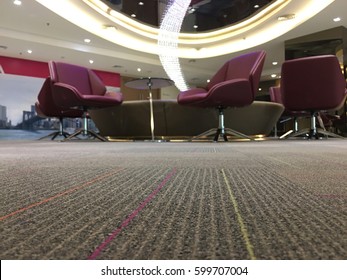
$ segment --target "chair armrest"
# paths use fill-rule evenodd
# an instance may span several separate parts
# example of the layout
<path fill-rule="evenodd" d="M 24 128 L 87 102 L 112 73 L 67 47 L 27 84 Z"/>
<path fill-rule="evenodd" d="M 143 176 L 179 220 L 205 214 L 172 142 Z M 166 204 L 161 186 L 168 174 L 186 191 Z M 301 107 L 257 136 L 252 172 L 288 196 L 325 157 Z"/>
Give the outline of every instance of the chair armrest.
<path fill-rule="evenodd" d="M 70 85 L 62 83 L 57 82 L 52 85 L 52 94 L 54 101 L 55 102 L 57 106 L 64 108 L 81 107 L 83 106 L 81 95 L 76 88 Z"/>
<path fill-rule="evenodd" d="M 252 90 L 252 86 L 248 79 L 232 79 L 234 80 L 229 80 L 218 84 L 214 86 L 209 90 L 208 95 L 208 100 L 212 101 L 216 104 L 220 103 L 220 104 L 225 106 L 240 107 L 244 106 L 249 105 L 254 101 L 253 91 Z"/>

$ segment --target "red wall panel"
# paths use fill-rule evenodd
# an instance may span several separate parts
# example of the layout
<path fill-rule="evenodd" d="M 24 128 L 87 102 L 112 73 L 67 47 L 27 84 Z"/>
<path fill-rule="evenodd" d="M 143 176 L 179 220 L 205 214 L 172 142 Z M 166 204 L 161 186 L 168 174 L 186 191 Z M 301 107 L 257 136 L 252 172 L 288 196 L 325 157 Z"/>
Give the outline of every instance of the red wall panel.
<path fill-rule="evenodd" d="M 116 73 L 109 72 L 97 70 L 93 70 L 99 77 L 103 82 L 105 85 L 110 86 L 116 87 L 120 87 L 121 83 L 121 81 L 120 74 Z"/>
<path fill-rule="evenodd" d="M 47 63 L 23 59 L 15 58 L 0 56 L 0 64 L 4 70 L 5 74 L 10 74 L 17 75 L 34 77 L 45 78 L 49 76 L 49 71 Z M 96 70 L 93 70 L 102 80 L 107 86 L 120 87 L 120 74 L 116 73 L 109 72 Z"/>
<path fill-rule="evenodd" d="M 49 72 L 47 63 L 41 62 L 22 59 L 0 56 L 0 64 L 6 74 L 10 74 L 35 77 L 45 78 L 49 76 Z"/>

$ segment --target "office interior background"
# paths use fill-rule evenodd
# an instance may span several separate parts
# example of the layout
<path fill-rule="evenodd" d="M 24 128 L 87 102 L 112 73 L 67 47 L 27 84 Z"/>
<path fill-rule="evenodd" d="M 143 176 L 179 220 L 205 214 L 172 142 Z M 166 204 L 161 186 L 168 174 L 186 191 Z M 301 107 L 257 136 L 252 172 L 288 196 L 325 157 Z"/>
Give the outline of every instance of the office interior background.
<path fill-rule="evenodd" d="M 168 77 L 159 59 L 155 38 L 149 43 L 145 37 L 153 30 L 133 34 L 130 28 L 118 28 L 114 19 L 98 18 L 99 13 L 82 2 L 76 3 L 72 1 L 71 11 L 69 15 L 64 15 L 65 2 L 57 6 L 47 1 L 48 9 L 39 1 L 28 1 L 16 6 L 12 1 L 3 1 L 1 9 L 2 13 L 1 72 L 15 76 L 2 75 L 3 84 L 1 88 L 2 104 L 7 110 L 5 120 L 5 108 L 2 106 L 2 126 L 10 125 L 15 126 L 25 118 L 23 111 L 31 112 L 44 78 L 49 75 L 47 64 L 49 60 L 63 61 L 85 66 L 95 70 L 105 72 L 103 77 L 108 86 L 118 89 L 123 93 L 124 100 L 139 100 L 148 98 L 148 93 L 126 87 L 125 83 L 135 78 L 146 77 Z M 258 100 L 269 100 L 269 87 L 280 84 L 281 65 L 286 59 L 323 54 L 337 54 L 343 69 L 346 64 L 344 56 L 346 30 L 344 17 L 338 13 L 345 9 L 343 1 L 322 1 L 321 6 L 329 4 L 326 8 L 313 16 L 321 7 L 312 1 L 293 3 L 287 5 L 286 1 L 216 1 L 201 1 L 197 3 L 192 2 L 191 8 L 195 7 L 197 11 L 190 9 L 182 26 L 182 31 L 192 35 L 214 31 L 226 26 L 234 25 L 242 17 L 248 19 L 252 13 L 258 15 L 259 11 L 276 2 L 286 6 L 273 12 L 267 21 L 258 27 L 244 33 L 233 35 L 233 30 L 227 32 L 230 43 L 214 51 L 213 47 L 206 54 L 202 54 L 207 47 L 199 43 L 190 54 L 183 54 L 179 61 L 187 84 L 192 87 L 200 86 L 204 87 L 219 67 L 227 60 L 241 54 L 261 49 L 266 50 L 267 55 L 257 96 Z M 139 24 L 145 24 L 152 28 L 160 25 L 168 1 L 149 1 L 140 6 L 138 1 L 103 1 L 112 8 L 121 12 Z M 154 94 L 154 98 L 167 99 L 175 99 L 179 92 L 178 87 L 164 87 Z M 22 108 L 13 104 L 13 99 L 7 93 L 11 91 L 13 96 L 23 91 L 19 84 L 25 84 L 27 96 Z M 88 30 L 88 20 L 98 23 L 98 30 Z M 75 16 L 77 12 L 86 13 L 94 19 Z M 261 30 L 257 38 L 252 40 L 252 30 Z M 294 15 L 294 18 L 283 21 L 277 18 Z M 301 14 L 295 15 L 300 9 L 304 10 Z M 241 46 L 239 40 L 246 41 Z M 22 79 L 22 83 L 17 83 L 17 79 Z M 277 26 L 273 31 L 270 26 Z M 141 48 L 141 39 L 144 44 Z"/>
<path fill-rule="evenodd" d="M 150 141 L 148 91 L 146 87 L 140 90 L 126 86 L 133 80 L 150 78 L 173 79 L 165 69 L 158 44 L 158 35 L 165 13 L 174 1 L 164 0 L 65 1 L 25 0 L 2 0 L 0 4 L 0 129 L 1 224 L 1 259 L 335 259 L 346 259 L 347 152 L 345 139 L 325 138 L 310 141 L 301 137 L 282 140 L 278 136 L 293 128 L 293 119 L 281 123 L 283 109 L 271 108 L 274 118 L 264 118 L 263 103 L 270 104 L 270 87 L 281 86 L 281 67 L 286 60 L 323 55 L 336 55 L 346 80 L 347 44 L 346 0 L 311 1 L 217 0 L 190 1 L 180 31 L 178 47 L 178 60 L 186 83 L 190 88 L 204 87 L 225 61 L 263 49 L 266 56 L 254 102 L 242 112 L 226 114 L 226 122 L 255 137 L 257 141 L 241 141 L 233 138 L 228 141 L 189 141 L 196 133 L 201 109 L 193 108 L 197 123 L 184 122 L 185 111 L 170 112 L 171 107 L 165 107 L 165 118 L 181 118 L 177 126 L 186 134 L 179 137 L 163 137 L 158 112 L 154 114 L 156 141 Z M 37 115 L 35 103 L 45 80 L 49 75 L 48 61 L 64 62 L 92 69 L 110 90 L 123 93 L 123 104 L 112 109 L 90 110 L 89 126 L 110 140 L 105 143 L 95 139 L 63 141 L 40 138 L 59 126 L 56 118 L 43 118 Z M 174 102 L 173 110 L 180 110 L 175 101 L 181 90 L 176 84 L 152 90 L 154 102 Z M 339 117 L 328 129 L 342 137 L 347 134 L 346 103 L 330 114 Z M 64 119 L 64 126 L 72 131 L 83 126 L 81 118 Z M 299 127 L 310 127 L 310 118 L 300 118 Z M 127 118 L 136 119 L 136 123 L 127 123 Z M 217 125 L 216 115 L 212 121 Z"/>

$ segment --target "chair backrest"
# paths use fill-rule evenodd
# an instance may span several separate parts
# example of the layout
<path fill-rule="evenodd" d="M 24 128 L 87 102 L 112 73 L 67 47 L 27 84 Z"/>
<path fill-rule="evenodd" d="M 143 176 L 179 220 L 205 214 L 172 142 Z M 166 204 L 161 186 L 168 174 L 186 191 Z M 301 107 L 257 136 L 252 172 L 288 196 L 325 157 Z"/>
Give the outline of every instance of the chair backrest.
<path fill-rule="evenodd" d="M 294 111 L 303 111 L 332 110 L 342 105 L 346 97 L 345 87 L 346 83 L 341 70 L 337 57 L 333 55 L 323 55 L 319 56 L 300 58 L 286 61 L 282 64 L 281 83 L 281 89 L 284 107 L 289 110 Z"/>
<path fill-rule="evenodd" d="M 61 114 L 61 109 L 57 106 L 55 104 L 52 96 L 51 87 L 51 80 L 48 76 L 48 78 L 46 78 L 41 88 L 37 98 L 38 101 L 36 105 L 37 110 L 39 115 L 42 114 L 47 117 L 59 117 Z"/>
<path fill-rule="evenodd" d="M 49 61 L 49 69 L 52 82 L 58 82 L 67 84 L 76 88 L 80 94 L 85 95 L 104 95 L 106 91 L 106 87 L 95 73 L 91 70 L 85 67 L 80 66 L 61 62 Z"/>
<path fill-rule="evenodd" d="M 244 54 L 229 60 L 220 68 L 210 81 L 207 86 L 208 90 L 218 83 L 229 80 L 241 78 L 249 80 L 252 87 L 252 91 L 255 97 L 257 91 L 266 55 L 266 51 L 257 51 L 245 54 Z"/>

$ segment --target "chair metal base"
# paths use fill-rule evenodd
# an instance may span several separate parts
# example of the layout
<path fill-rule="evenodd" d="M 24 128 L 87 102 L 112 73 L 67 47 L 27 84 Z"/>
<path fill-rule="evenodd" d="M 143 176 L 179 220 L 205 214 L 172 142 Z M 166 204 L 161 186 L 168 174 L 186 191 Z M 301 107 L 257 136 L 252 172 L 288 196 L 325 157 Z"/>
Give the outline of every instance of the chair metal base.
<path fill-rule="evenodd" d="M 70 135 L 63 140 L 61 141 L 66 141 L 70 140 L 74 138 L 76 138 L 81 139 L 77 137 L 77 136 L 81 135 L 87 138 L 88 138 L 92 137 L 100 140 L 101 141 L 105 142 L 109 141 L 105 138 L 101 136 L 95 132 L 90 130 L 81 129 Z"/>
<path fill-rule="evenodd" d="M 253 140 L 253 138 L 249 137 L 249 136 L 235 130 L 228 128 L 220 129 L 222 128 L 214 128 L 195 136 L 190 140 L 195 140 L 210 136 L 214 135 L 214 139 L 213 140 L 214 142 L 218 142 L 219 140 L 219 138 L 223 138 L 224 141 L 228 141 L 228 135 L 231 136 L 235 136 L 244 139 Z"/>
<path fill-rule="evenodd" d="M 81 139 L 77 137 L 77 136 L 81 135 L 87 138 L 93 137 L 101 141 L 105 142 L 109 141 L 107 139 L 101 136 L 95 132 L 91 130 L 88 129 L 88 114 L 86 109 L 84 107 L 84 113 L 82 117 L 83 124 L 83 128 L 77 131 L 66 138 L 62 141 L 67 141 L 72 139 L 76 137 L 76 138 Z"/>
<path fill-rule="evenodd" d="M 228 135 L 233 136 L 239 137 L 243 139 L 254 140 L 253 138 L 249 136 L 235 130 L 229 128 L 225 128 L 224 123 L 224 108 L 222 107 L 218 107 L 219 117 L 219 123 L 218 128 L 214 128 L 200 134 L 192 138 L 192 140 L 193 140 L 205 137 L 212 135 L 214 135 L 214 142 L 218 142 L 220 137 L 222 137 L 224 141 L 228 141 Z"/>
<path fill-rule="evenodd" d="M 290 137 L 294 137 L 303 136 L 307 139 L 318 139 L 322 138 L 322 136 L 339 138 L 346 139 L 342 136 L 326 130 L 324 127 L 323 123 L 320 118 L 318 112 L 312 112 L 311 117 L 311 124 L 310 128 L 303 129 L 299 131 L 293 133 L 293 131 L 290 131 L 281 136 L 280 139 L 286 139 Z M 319 124 L 324 128 L 317 128 L 316 123 L 317 118 L 319 122 Z"/>
<path fill-rule="evenodd" d="M 61 136 L 65 138 L 67 138 L 71 135 L 69 133 L 62 131 L 64 132 L 58 131 L 54 132 L 53 132 L 48 135 L 44 136 L 38 139 L 40 140 L 51 137 L 51 140 L 54 140 L 56 137 Z"/>
<path fill-rule="evenodd" d="M 308 128 L 307 129 L 303 129 L 295 133 L 292 133 L 285 137 L 286 140 L 287 139 L 291 137 L 295 137 L 302 136 L 307 139 L 319 139 L 323 137 L 323 136 L 330 137 L 345 139 L 343 136 L 342 136 L 326 130 L 318 128 L 316 130 Z M 280 138 L 283 139 L 285 139 L 284 138 L 281 138 L 282 136 Z"/>
<path fill-rule="evenodd" d="M 50 137 L 51 137 L 51 140 L 53 140 L 57 137 L 60 136 L 64 136 L 62 137 L 67 138 L 71 135 L 70 134 L 64 131 L 63 126 L 63 119 L 61 116 L 59 119 L 59 130 L 55 132 L 48 134 L 50 135 L 44 136 L 38 139 L 40 140 Z"/>

